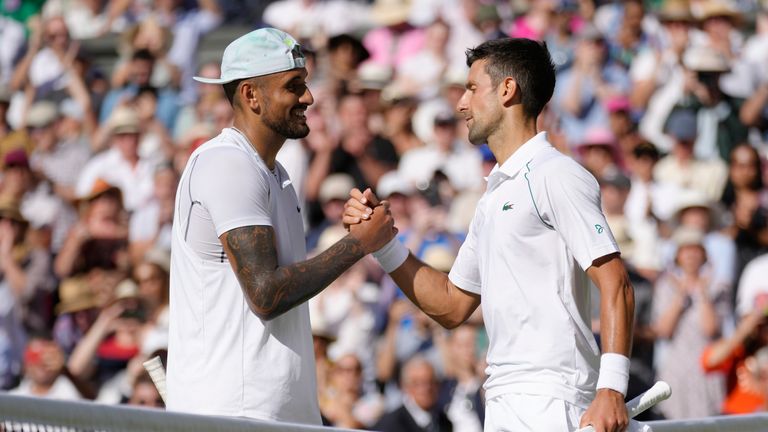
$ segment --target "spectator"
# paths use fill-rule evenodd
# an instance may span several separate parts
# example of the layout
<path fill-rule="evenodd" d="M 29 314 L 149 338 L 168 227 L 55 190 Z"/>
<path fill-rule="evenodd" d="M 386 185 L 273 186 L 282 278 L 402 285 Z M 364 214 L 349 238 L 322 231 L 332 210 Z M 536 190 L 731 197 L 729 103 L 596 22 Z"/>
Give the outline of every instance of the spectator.
<path fill-rule="evenodd" d="M 663 2 L 662 6 L 658 13 L 661 28 L 656 42 L 650 44 L 638 54 L 632 63 L 630 70 L 632 85 L 630 96 L 633 108 L 644 112 L 639 124 L 639 128 L 644 137 L 654 143 L 660 151 L 667 152 L 672 149 L 673 143 L 664 133 L 664 124 L 672 109 L 682 97 L 686 72 L 682 61 L 684 53 L 689 45 L 689 35 L 694 20 L 688 0 L 668 0 Z"/>
<path fill-rule="evenodd" d="M 154 190 L 151 199 L 144 205 L 132 213 L 130 220 L 129 233 L 129 238 L 132 261 L 136 263 L 142 258 L 147 251 L 156 248 L 170 251 L 171 231 L 170 233 L 174 210 L 174 201 L 178 180 L 178 174 L 170 164 L 158 166 L 154 174 Z"/>
<path fill-rule="evenodd" d="M 64 355 L 58 345 L 48 337 L 42 336 L 32 336 L 24 351 L 24 376 L 19 386 L 9 392 L 15 395 L 40 397 L 52 399 L 71 400 L 78 400 L 83 398 L 67 375 Z"/>
<path fill-rule="evenodd" d="M 384 406 L 381 396 L 377 393 L 365 392 L 363 388 L 362 371 L 362 365 L 355 354 L 343 354 L 331 366 L 329 383 L 324 394 L 320 394 L 321 410 L 325 419 L 334 427 L 367 428 L 373 427 L 382 415 Z"/>
<path fill-rule="evenodd" d="M 687 70 L 684 83 L 684 94 L 670 115 L 674 114 L 676 109 L 692 110 L 696 116 L 697 134 L 694 147 L 694 155 L 699 159 L 705 160 L 716 159 L 729 160 L 731 150 L 747 138 L 747 128 L 739 121 L 739 112 L 742 101 L 724 93 L 720 84 L 721 75 L 730 69 L 726 58 L 707 48 L 693 47 L 684 54 L 683 63 Z"/>
<path fill-rule="evenodd" d="M 148 373 L 145 371 L 136 378 L 132 388 L 131 395 L 128 401 L 128 405 L 152 408 L 165 408 L 165 405 L 154 383 Z"/>
<path fill-rule="evenodd" d="M 404 393 L 402 405 L 397 409 L 384 415 L 374 428 L 386 432 L 412 432 L 436 430 L 449 432 L 453 430 L 451 422 L 444 411 L 437 405 L 438 383 L 433 366 L 425 359 L 421 357 L 414 357 L 404 364 L 400 382 Z"/>
<path fill-rule="evenodd" d="M 762 411 L 768 398 L 764 372 L 758 365 L 758 356 L 765 357 L 761 352 L 768 344 L 768 321 L 766 321 L 766 293 L 755 298 L 754 307 L 744 314 L 732 335 L 718 340 L 706 348 L 702 356 L 701 362 L 705 370 L 709 373 L 721 373 L 727 375 L 727 394 L 721 409 L 722 413 L 731 415 L 736 414 L 746 414 Z"/>
<path fill-rule="evenodd" d="M 470 324 L 465 324 L 453 330 L 448 337 L 447 349 L 444 354 L 444 361 L 446 365 L 446 377 L 440 388 L 438 406 L 445 406 L 447 415 L 453 426 L 453 430 L 457 432 L 479 432 L 483 430 L 484 410 L 485 405 L 482 384 L 484 373 L 480 367 L 478 338 L 481 330 Z"/>
<path fill-rule="evenodd" d="M 697 418 L 718 414 L 724 395 L 724 384 L 721 376 L 713 375 L 706 376 L 698 361 L 704 349 L 719 336 L 722 323 L 729 318 L 729 300 L 727 287 L 716 282 L 707 264 L 707 255 L 703 245 L 703 232 L 685 227 L 676 231 L 673 238 L 677 246 L 674 266 L 657 282 L 653 300 L 653 324 L 662 349 L 656 364 L 658 378 L 667 382 L 677 391 L 686 394 L 685 398 L 670 399 L 660 404 L 660 409 L 668 419 Z"/>
<path fill-rule="evenodd" d="M 103 124 L 111 119 L 115 109 L 138 95 L 139 90 L 151 86 L 151 78 L 154 72 L 156 57 L 148 49 L 142 49 L 134 52 L 126 67 L 126 79 L 124 84 L 119 87 L 112 88 L 106 96 L 102 104 L 98 122 Z M 179 98 L 177 91 L 168 87 L 158 89 L 157 102 L 157 118 L 168 130 L 172 130 L 178 110 Z"/>
<path fill-rule="evenodd" d="M 124 205 L 127 210 L 132 211 L 147 204 L 152 198 L 154 187 L 154 173 L 157 164 L 156 160 L 142 157 L 139 150 L 142 135 L 140 120 L 137 111 L 129 107 L 121 107 L 116 109 L 113 115 L 105 126 L 110 147 L 105 151 L 90 159 L 82 171 L 78 179 L 75 191 L 79 197 L 88 195 L 96 183 L 98 178 L 120 189 L 123 195 Z"/>
<path fill-rule="evenodd" d="M 54 270 L 59 277 L 66 277 L 89 271 L 94 268 L 125 270 L 128 264 L 128 252 L 127 248 L 128 226 L 124 208 L 122 204 L 122 195 L 119 189 L 99 179 L 94 185 L 92 191 L 81 199 L 81 209 L 79 219 L 71 231 L 54 263 Z"/>
<path fill-rule="evenodd" d="M 569 145 L 574 146 L 584 140 L 586 131 L 592 127 L 608 124 L 608 115 L 604 104 L 610 98 L 620 94 L 626 94 L 629 87 L 629 80 L 625 71 L 609 59 L 605 39 L 598 29 L 592 26 L 587 26 L 579 33 L 574 62 L 572 67 L 557 74 L 557 84 L 552 100 L 561 118 L 563 130 L 569 141 Z"/>
<path fill-rule="evenodd" d="M 675 141 L 671 152 L 657 163 L 654 169 L 654 178 L 670 192 L 668 198 L 672 198 L 676 190 L 691 189 L 704 193 L 710 201 L 718 200 L 723 190 L 727 177 L 727 170 L 723 161 L 718 158 L 703 160 L 696 157 L 694 148 L 698 135 L 697 129 L 698 121 L 695 111 L 686 109 L 674 111 L 668 119 L 666 126 L 666 133 Z"/>

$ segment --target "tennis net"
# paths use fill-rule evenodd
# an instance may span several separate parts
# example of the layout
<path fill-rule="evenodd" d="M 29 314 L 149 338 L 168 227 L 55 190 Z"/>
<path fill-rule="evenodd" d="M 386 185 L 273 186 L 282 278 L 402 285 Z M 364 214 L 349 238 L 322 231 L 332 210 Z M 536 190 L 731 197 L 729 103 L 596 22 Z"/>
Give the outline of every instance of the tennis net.
<path fill-rule="evenodd" d="M 134 432 L 139 431 L 176 432 L 213 431 L 242 432 L 331 431 L 341 432 L 346 430 L 294 424 L 260 421 L 248 419 L 197 415 L 168 412 L 163 410 L 122 406 L 103 405 L 90 402 L 80 402 L 60 401 L 0 394 L 0 432 Z"/>

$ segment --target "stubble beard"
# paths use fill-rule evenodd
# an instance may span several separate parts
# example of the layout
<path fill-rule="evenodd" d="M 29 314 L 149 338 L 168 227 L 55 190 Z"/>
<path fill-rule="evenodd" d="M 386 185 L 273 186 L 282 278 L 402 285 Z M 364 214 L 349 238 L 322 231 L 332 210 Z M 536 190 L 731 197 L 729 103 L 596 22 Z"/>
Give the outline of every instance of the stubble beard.
<path fill-rule="evenodd" d="M 310 131 L 310 129 L 306 122 L 302 122 L 297 119 L 293 119 L 292 113 L 286 117 L 275 119 L 272 117 L 269 105 L 265 104 L 264 110 L 268 114 L 263 117 L 264 124 L 276 133 L 288 139 L 300 139 L 306 137 Z M 297 108 L 293 107 L 290 112 Z"/>
<path fill-rule="evenodd" d="M 468 140 L 474 145 L 481 145 L 487 143 L 489 137 L 495 133 L 499 128 L 501 124 L 502 118 L 501 112 L 497 112 L 489 121 L 482 123 L 477 118 L 473 117 L 473 122 L 468 131 Z"/>

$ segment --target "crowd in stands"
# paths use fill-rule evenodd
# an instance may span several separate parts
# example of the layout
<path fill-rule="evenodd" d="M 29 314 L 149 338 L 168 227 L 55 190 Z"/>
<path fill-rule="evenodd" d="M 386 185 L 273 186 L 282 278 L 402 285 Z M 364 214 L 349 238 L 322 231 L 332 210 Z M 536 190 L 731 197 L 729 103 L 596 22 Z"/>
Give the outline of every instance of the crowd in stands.
<path fill-rule="evenodd" d="M 486 146 L 473 147 L 455 107 L 466 87 L 465 50 L 493 37 L 522 37 L 546 41 L 557 71 L 556 91 L 538 122 L 558 148 L 584 165 L 599 180 L 604 210 L 635 287 L 636 311 L 629 397 L 647 389 L 656 378 L 670 382 L 675 394 L 650 416 L 675 419 L 766 411 L 768 402 L 768 0 L 282 0 L 267 2 L 224 0 L 28 0 L 1 2 L 0 18 L 0 389 L 14 394 L 162 407 L 162 401 L 140 363 L 167 348 L 170 235 L 178 177 L 190 153 L 232 123 L 232 110 L 220 86 L 195 83 L 191 76 L 219 77 L 219 63 L 199 60 L 198 49 L 208 34 L 236 26 L 248 30 L 267 25 L 286 30 L 302 42 L 315 104 L 306 112 L 311 131 L 307 139 L 287 141 L 279 155 L 300 198 L 310 254 L 319 253 L 345 235 L 340 216 L 351 188 L 372 188 L 380 198 L 389 200 L 401 241 L 423 261 L 448 272 L 496 161 Z M 372 260 L 366 257 L 310 302 L 321 410 L 328 425 L 389 431 L 482 431 L 486 340 L 481 310 L 454 331 L 444 330 L 415 308 Z M 114 62 L 104 68 L 87 48 L 100 38 L 114 39 Z M 593 313 L 593 328 L 599 342 L 599 314 Z M 599 311 L 599 292 L 594 289 L 592 302 Z"/>

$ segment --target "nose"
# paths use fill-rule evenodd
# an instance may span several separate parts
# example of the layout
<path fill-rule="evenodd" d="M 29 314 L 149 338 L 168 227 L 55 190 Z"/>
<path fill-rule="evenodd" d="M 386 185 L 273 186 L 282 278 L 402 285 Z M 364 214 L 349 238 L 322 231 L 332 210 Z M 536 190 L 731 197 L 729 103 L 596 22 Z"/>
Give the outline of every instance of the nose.
<path fill-rule="evenodd" d="M 462 113 L 466 111 L 468 111 L 469 90 L 465 90 L 458 102 L 456 107 L 457 111 Z"/>
<path fill-rule="evenodd" d="M 314 98 L 311 92 L 307 86 L 305 91 L 302 95 L 299 100 L 299 102 L 308 106 L 313 104 L 314 102 Z"/>

